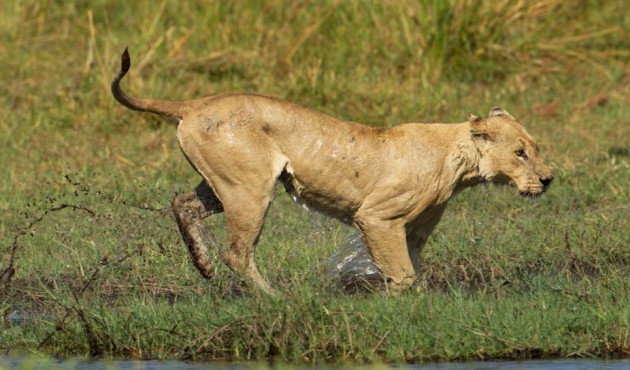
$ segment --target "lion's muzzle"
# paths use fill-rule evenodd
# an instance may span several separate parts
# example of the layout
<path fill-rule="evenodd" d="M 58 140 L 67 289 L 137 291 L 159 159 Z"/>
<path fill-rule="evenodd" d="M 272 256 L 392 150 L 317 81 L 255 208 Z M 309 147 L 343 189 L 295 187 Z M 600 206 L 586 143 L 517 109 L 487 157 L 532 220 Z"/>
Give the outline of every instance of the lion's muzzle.
<path fill-rule="evenodd" d="M 539 180 L 541 183 L 543 187 L 543 192 L 545 192 L 548 188 L 553 180 L 553 176 L 551 176 L 544 178 L 540 178 Z"/>

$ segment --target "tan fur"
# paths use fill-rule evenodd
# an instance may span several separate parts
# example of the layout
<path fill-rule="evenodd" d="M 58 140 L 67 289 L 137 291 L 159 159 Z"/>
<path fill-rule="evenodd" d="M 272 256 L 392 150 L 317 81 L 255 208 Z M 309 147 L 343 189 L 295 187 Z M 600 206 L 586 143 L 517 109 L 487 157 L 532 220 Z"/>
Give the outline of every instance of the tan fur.
<path fill-rule="evenodd" d="M 337 119 L 279 99 L 251 94 L 228 94 L 181 102 L 130 98 L 120 90 L 119 83 L 129 68 L 129 58 L 125 50 L 122 69 L 112 83 L 112 91 L 117 100 L 129 108 L 172 116 L 180 119 L 177 134 L 182 150 L 203 179 L 195 192 L 178 196 L 173 201 L 173 208 L 182 236 L 190 251 L 196 266 L 205 277 L 211 277 L 214 270 L 203 233 L 201 220 L 214 213 L 225 211 L 228 234 L 228 245 L 223 256 L 224 262 L 246 280 L 264 292 L 273 291 L 254 263 L 254 253 L 276 182 L 281 181 L 295 201 L 345 222 L 359 230 L 374 261 L 387 278 L 392 290 L 404 290 L 415 281 L 420 263 L 420 253 L 430 234 L 440 219 L 449 199 L 464 188 L 486 182 L 514 185 L 524 196 L 542 195 L 553 178 L 551 172 L 540 157 L 535 141 L 508 112 L 494 107 L 486 119 L 469 114 L 467 122 L 455 124 L 403 124 L 387 129 L 376 128 Z"/>

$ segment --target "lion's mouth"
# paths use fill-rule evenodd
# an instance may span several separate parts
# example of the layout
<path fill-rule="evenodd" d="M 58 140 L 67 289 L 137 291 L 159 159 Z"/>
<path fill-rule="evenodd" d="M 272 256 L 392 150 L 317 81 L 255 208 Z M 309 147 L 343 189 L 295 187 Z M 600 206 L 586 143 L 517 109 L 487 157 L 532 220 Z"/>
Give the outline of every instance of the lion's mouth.
<path fill-rule="evenodd" d="M 544 189 L 536 189 L 528 188 L 525 190 L 519 190 L 520 195 L 524 197 L 530 198 L 534 198 L 539 197 L 545 192 Z"/>
<path fill-rule="evenodd" d="M 526 197 L 532 198 L 539 197 L 542 195 L 548 190 L 549 186 L 554 177 L 550 176 L 548 177 L 539 179 L 539 183 L 533 182 L 529 182 L 523 185 L 524 189 L 520 186 L 516 186 L 521 196 Z"/>

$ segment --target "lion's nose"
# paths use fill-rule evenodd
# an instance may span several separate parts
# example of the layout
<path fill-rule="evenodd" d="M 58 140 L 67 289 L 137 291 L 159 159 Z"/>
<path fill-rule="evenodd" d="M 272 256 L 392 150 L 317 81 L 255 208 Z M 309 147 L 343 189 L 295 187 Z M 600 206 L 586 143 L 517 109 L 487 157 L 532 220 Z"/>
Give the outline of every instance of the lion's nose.
<path fill-rule="evenodd" d="M 553 177 L 551 176 L 552 177 L 542 178 L 539 179 L 542 184 L 544 189 L 548 188 L 548 187 L 551 183 L 553 181 Z"/>

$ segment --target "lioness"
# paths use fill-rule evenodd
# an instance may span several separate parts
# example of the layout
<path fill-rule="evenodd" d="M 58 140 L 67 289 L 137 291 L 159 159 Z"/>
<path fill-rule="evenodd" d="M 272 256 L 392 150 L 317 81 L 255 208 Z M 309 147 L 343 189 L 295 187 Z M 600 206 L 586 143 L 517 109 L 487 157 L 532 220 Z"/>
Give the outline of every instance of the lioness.
<path fill-rule="evenodd" d="M 266 213 L 278 179 L 296 201 L 355 227 L 361 234 L 372 258 L 387 279 L 389 288 L 397 292 L 406 289 L 416 280 L 422 247 L 441 217 L 449 199 L 465 188 L 487 182 L 513 185 L 525 196 L 538 196 L 546 190 L 552 181 L 552 174 L 541 158 L 535 141 L 511 115 L 501 108 L 493 108 L 485 119 L 469 113 L 467 122 L 456 124 L 404 124 L 384 129 L 340 120 L 280 99 L 252 94 L 226 94 L 185 101 L 131 98 L 118 86 L 130 67 L 129 53 L 124 49 L 121 69 L 112 82 L 111 89 L 116 100 L 130 109 L 174 117 L 179 120 L 177 135 L 182 151 L 203 179 L 194 192 L 176 196 L 171 203 L 179 229 L 196 267 L 205 278 L 212 278 L 214 265 L 203 236 L 202 220 L 215 213 L 225 212 L 228 234 L 228 245 L 222 257 L 228 266 L 251 284 L 268 294 L 274 291 L 257 270 L 254 255 Z"/>

